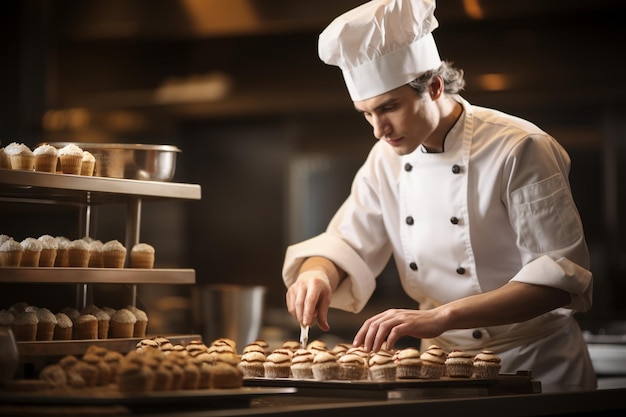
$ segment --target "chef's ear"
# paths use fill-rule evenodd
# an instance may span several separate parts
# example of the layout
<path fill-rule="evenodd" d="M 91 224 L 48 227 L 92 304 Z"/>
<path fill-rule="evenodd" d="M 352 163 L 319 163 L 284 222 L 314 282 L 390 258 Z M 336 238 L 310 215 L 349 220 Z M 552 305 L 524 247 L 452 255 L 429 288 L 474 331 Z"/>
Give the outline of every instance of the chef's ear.
<path fill-rule="evenodd" d="M 444 82 L 442 77 L 440 76 L 435 76 L 432 80 L 429 86 L 429 92 L 431 100 L 435 100 L 439 98 L 443 94 L 444 90 Z"/>

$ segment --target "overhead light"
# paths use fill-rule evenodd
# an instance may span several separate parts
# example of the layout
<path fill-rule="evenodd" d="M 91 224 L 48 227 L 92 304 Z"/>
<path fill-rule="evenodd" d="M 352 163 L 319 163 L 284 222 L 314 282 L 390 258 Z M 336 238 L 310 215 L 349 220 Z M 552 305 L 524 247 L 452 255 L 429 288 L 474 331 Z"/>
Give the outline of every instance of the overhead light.
<path fill-rule="evenodd" d="M 228 74 L 217 71 L 204 74 L 192 75 L 182 78 L 172 78 L 168 79 L 159 87 L 155 90 L 154 95 L 155 101 L 160 104 L 167 104 L 197 102 L 211 102 L 218 101 L 225 98 L 230 92 L 232 88 L 232 79 Z"/>
<path fill-rule="evenodd" d="M 479 0 L 463 0 L 463 6 L 466 13 L 470 18 L 474 19 L 479 20 L 484 18 L 484 12 Z"/>
<path fill-rule="evenodd" d="M 498 73 L 493 73 L 489 74 L 485 74 L 481 75 L 476 78 L 477 83 L 482 89 L 490 91 L 498 91 L 505 90 L 511 88 L 511 82 L 510 77 L 504 74 Z"/>

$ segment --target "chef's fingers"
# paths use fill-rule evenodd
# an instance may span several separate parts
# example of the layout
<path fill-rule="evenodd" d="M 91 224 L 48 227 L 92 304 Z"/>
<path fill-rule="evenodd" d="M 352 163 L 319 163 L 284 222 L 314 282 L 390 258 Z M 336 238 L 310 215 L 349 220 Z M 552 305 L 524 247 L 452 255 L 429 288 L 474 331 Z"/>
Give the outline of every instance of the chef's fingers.
<path fill-rule="evenodd" d="M 317 323 L 320 328 L 325 331 L 330 330 L 330 326 L 328 322 L 328 311 L 330 304 L 331 295 L 329 291 L 327 294 L 322 294 L 319 300 L 317 308 Z"/>

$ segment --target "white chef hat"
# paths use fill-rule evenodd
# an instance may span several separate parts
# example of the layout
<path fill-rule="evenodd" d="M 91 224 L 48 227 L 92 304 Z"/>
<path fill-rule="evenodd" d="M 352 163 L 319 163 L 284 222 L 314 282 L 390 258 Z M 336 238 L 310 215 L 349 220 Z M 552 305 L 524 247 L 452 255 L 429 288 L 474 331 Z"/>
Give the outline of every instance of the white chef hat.
<path fill-rule="evenodd" d="M 352 101 L 361 101 L 387 92 L 410 82 L 426 71 L 438 68 L 441 62 L 436 45 L 431 33 L 439 24 L 434 16 L 435 0 L 372 0 L 336 18 L 319 36 L 319 56 L 326 64 L 338 66 L 342 71 Z"/>

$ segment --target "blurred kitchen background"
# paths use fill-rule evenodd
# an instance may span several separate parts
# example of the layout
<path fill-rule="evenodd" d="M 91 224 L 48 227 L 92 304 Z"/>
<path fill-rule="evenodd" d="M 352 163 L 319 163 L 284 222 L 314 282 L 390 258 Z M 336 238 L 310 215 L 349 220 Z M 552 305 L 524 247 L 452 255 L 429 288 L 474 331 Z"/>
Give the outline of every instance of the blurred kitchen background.
<path fill-rule="evenodd" d="M 198 285 L 217 283 L 266 286 L 262 336 L 278 338 L 297 337 L 297 325 L 285 311 L 281 267 L 286 246 L 322 231 L 336 208 L 348 194 L 351 178 L 374 142 L 370 127 L 353 108 L 338 69 L 324 65 L 317 57 L 317 35 L 334 17 L 363 2 L 355 0 L 4 0 L 0 7 L 0 139 L 4 145 L 17 140 L 33 147 L 38 143 L 56 141 L 170 144 L 181 148 L 174 181 L 201 184 L 202 200 L 143 204 L 141 239 L 157 247 L 157 266 L 195 268 Z M 467 86 L 464 96 L 474 104 L 496 108 L 531 120 L 558 139 L 572 156 L 571 186 L 585 225 L 595 279 L 593 311 L 578 316 L 583 328 L 592 334 L 626 334 L 626 243 L 626 166 L 626 82 L 622 81 L 626 3 L 621 0 L 572 1 L 568 0 L 448 0 L 439 2 L 436 14 L 441 26 L 434 33 L 441 56 L 466 71 Z M 138 302 L 149 312 L 151 331 L 160 333 L 196 331 L 190 286 L 147 285 L 138 288 Z M 51 206 L 18 209 L 4 202 L 0 211 L 0 232 L 22 238 L 46 233 L 79 238 L 78 213 Z M 350 341 L 364 318 L 386 308 L 415 306 L 402 292 L 390 264 L 365 312 L 355 315 L 333 311 L 331 335 Z M 103 240 L 124 239 L 124 207 L 98 207 L 94 237 Z M 52 293 L 57 304 L 73 303 L 58 287 L 34 292 L 31 285 L 28 302 L 43 304 Z M 101 296 L 115 298 L 115 287 L 103 285 Z M 110 299 L 98 298 L 95 303 L 108 303 Z"/>

